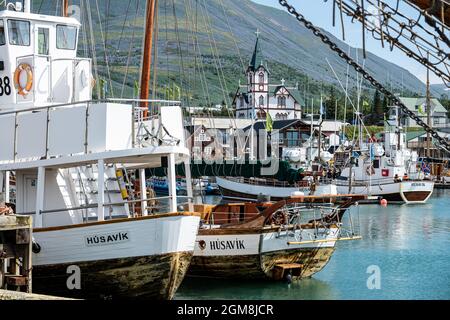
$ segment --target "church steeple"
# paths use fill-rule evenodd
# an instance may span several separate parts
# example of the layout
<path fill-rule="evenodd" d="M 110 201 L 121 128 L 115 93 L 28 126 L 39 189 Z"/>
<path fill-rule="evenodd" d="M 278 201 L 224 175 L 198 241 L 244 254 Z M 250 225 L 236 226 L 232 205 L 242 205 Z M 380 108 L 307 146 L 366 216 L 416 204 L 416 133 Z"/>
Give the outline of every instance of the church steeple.
<path fill-rule="evenodd" d="M 252 58 L 250 62 L 249 69 L 252 69 L 250 70 L 254 71 L 260 67 L 262 64 L 263 66 L 263 60 L 262 51 L 259 39 L 259 35 L 260 33 L 258 29 L 256 32 L 256 34 L 257 36 L 255 48 L 253 53 Z"/>

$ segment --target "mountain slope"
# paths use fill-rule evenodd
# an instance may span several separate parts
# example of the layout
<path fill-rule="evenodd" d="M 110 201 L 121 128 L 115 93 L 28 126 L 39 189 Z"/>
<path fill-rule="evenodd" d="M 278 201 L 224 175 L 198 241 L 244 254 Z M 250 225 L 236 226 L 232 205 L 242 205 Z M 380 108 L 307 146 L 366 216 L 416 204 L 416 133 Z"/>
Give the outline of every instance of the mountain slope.
<path fill-rule="evenodd" d="M 260 30 L 265 61 L 272 74 L 272 80 L 277 83 L 284 77 L 291 86 L 298 82 L 300 87 L 307 95 L 316 96 L 322 91 L 328 92 L 327 84 L 333 85 L 341 91 L 327 63 L 327 58 L 343 82 L 345 82 L 347 64 L 286 12 L 257 4 L 248 0 L 168 0 L 159 2 L 158 63 L 158 92 L 161 97 L 165 94 L 165 85 L 177 85 L 182 88 L 184 97 L 192 104 L 218 104 L 222 102 L 229 102 L 238 85 L 239 78 L 244 81 L 243 70 L 248 64 L 255 41 L 255 31 Z M 143 32 L 145 1 L 104 0 L 98 12 L 95 6 L 91 4 L 91 11 L 95 33 L 97 55 L 100 73 L 104 77 L 108 79 L 104 61 L 109 60 L 115 96 L 121 95 L 124 74 L 128 73 L 124 95 L 132 97 L 134 82 L 139 76 L 140 56 Z M 395 93 L 424 94 L 425 85 L 408 71 L 370 53 L 366 62 L 366 68 L 380 81 L 390 86 Z M 350 86 L 356 86 L 356 75 L 353 70 L 350 75 Z M 347 45 L 334 37 L 329 35 L 342 49 L 348 49 Z M 50 3 L 41 7 L 42 11 L 55 12 Z M 106 38 L 106 56 L 101 42 L 102 38 Z M 85 41 L 81 41 L 81 45 L 91 52 Z M 352 56 L 356 56 L 356 49 L 351 49 Z M 41 1 L 35 0 L 36 8 Z M 103 37 L 99 27 L 103 27 Z M 360 50 L 359 57 L 363 57 Z"/>
<path fill-rule="evenodd" d="M 432 90 L 437 93 L 437 97 L 445 96 L 447 99 L 450 99 L 450 88 L 448 87 L 444 84 L 435 84 L 431 86 Z"/>

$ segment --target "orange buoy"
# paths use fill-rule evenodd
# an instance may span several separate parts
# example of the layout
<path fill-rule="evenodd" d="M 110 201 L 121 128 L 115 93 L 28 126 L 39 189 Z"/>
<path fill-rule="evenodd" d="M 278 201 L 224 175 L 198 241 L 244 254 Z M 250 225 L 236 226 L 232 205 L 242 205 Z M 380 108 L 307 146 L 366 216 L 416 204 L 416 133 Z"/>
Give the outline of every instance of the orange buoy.
<path fill-rule="evenodd" d="M 14 75 L 14 81 L 15 87 L 18 92 L 18 94 L 25 97 L 29 94 L 31 90 L 33 85 L 33 75 L 32 68 L 29 64 L 25 63 L 21 63 L 16 69 Z M 26 72 L 26 83 L 25 85 L 21 84 L 21 79 L 20 79 L 22 72 Z"/>
<path fill-rule="evenodd" d="M 380 202 L 380 205 L 384 207 L 387 207 L 388 205 L 388 201 L 386 199 L 382 199 Z"/>

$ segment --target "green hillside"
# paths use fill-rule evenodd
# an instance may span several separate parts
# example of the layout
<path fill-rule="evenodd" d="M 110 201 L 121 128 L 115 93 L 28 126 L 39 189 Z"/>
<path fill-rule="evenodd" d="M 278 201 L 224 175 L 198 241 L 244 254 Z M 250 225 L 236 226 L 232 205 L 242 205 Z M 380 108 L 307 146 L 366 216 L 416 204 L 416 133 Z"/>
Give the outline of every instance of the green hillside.
<path fill-rule="evenodd" d="M 167 87 L 179 87 L 182 101 L 188 106 L 201 106 L 223 104 L 230 105 L 240 79 L 245 84 L 244 70 L 249 61 L 255 40 L 255 31 L 260 30 L 263 47 L 264 60 L 271 72 L 272 82 L 279 83 L 283 77 L 289 86 L 298 84 L 310 108 L 312 101 L 318 106 L 321 92 L 328 100 L 340 98 L 343 103 L 343 93 L 326 61 L 329 60 L 341 79 L 345 83 L 347 65 L 307 30 L 286 13 L 280 10 L 259 5 L 249 0 L 168 0 L 159 2 L 157 42 L 156 86 L 155 97 L 166 98 L 168 93 Z M 120 0 L 86 1 L 74 0 L 73 4 L 81 6 L 81 20 L 84 26 L 80 36 L 80 54 L 97 57 L 98 77 L 104 79 L 104 90 L 108 96 L 121 97 L 134 97 L 135 81 L 139 79 L 145 8 L 145 0 Z M 424 92 L 424 84 L 409 72 L 370 53 L 365 67 L 381 81 L 389 85 L 395 93 L 415 94 Z M 33 11 L 53 14 L 59 9 L 54 6 L 58 1 L 44 0 L 34 0 Z M 364 100 L 373 101 L 374 91 L 364 82 Z M 353 96 L 356 96 L 356 74 L 351 70 L 349 82 Z M 335 39 L 343 49 L 349 46 Z M 350 49 L 355 57 L 357 50 Z"/>

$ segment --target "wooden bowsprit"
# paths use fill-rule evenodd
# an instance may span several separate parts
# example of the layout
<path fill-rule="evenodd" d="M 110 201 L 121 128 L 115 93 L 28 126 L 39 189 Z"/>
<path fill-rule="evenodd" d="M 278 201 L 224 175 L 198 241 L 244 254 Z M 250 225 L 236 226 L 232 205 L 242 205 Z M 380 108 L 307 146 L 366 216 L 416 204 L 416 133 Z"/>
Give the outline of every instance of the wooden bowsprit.
<path fill-rule="evenodd" d="M 347 241 L 351 241 L 362 240 L 362 237 L 360 236 L 356 236 L 354 237 L 348 237 L 331 239 L 317 240 L 309 240 L 297 242 L 288 242 L 288 245 L 303 245 L 307 244 L 324 243 L 332 242 Z"/>

